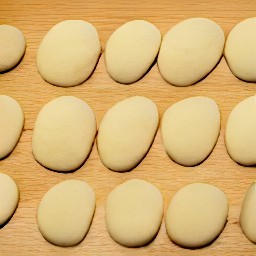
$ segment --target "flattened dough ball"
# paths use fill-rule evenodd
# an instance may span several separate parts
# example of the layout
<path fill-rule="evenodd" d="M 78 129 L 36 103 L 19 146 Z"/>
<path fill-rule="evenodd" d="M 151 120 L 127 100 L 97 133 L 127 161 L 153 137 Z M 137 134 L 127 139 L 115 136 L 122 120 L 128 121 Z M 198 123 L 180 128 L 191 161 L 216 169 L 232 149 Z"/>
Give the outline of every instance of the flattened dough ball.
<path fill-rule="evenodd" d="M 107 71 L 112 78 L 118 82 L 125 84 L 133 83 L 141 78 L 148 70 L 152 64 L 156 57 L 159 50 L 160 45 L 161 41 L 161 36 L 160 32 L 154 25 L 147 21 L 143 20 L 134 20 L 126 23 L 117 29 L 110 37 L 107 42 L 105 52 L 105 60 Z"/>
<path fill-rule="evenodd" d="M 163 38 L 158 57 L 158 68 L 163 78 L 170 83 L 177 86 L 186 86 L 194 84 L 206 76 L 216 66 L 222 55 L 225 41 L 225 37 L 223 32 L 219 25 L 209 19 L 201 18 L 190 18 L 179 23 L 169 30 Z"/>
<path fill-rule="evenodd" d="M 175 194 L 171 200 L 166 213 L 166 229 L 169 236 L 173 242 L 183 247 L 194 248 L 205 246 L 213 241 L 222 231 L 227 220 L 228 210 L 228 201 L 224 192 L 217 187 L 209 184 L 201 183 L 193 183 L 183 187 L 177 192 Z"/>
<path fill-rule="evenodd" d="M 17 186 L 15 182 L 11 177 L 6 174 L 2 173 L 0 173 L 0 226 L 4 224 L 8 221 L 15 211 L 17 207 L 19 199 L 19 191 Z"/>
<path fill-rule="evenodd" d="M 117 103 L 107 111 L 100 124 L 97 139 L 97 145 L 100 158 L 105 166 L 114 171 L 122 172 L 130 170 L 139 164 L 148 151 L 154 139 L 157 129 L 159 120 L 157 107 L 151 100 L 141 96 L 136 96 L 128 98 Z"/>
<path fill-rule="evenodd" d="M 3 24 L 5 25 L 0 25 L 0 72 L 3 72 L 11 69 L 17 65 L 23 56 L 25 52 L 26 47 L 26 43 L 25 38 L 23 34 L 18 28 L 8 25 Z"/>
<path fill-rule="evenodd" d="M 41 110 L 36 120 L 32 140 L 32 148 L 34 157 L 39 163 L 48 168 L 56 171 L 63 172 L 71 171 L 81 166 L 88 156 L 91 150 L 96 134 L 96 123 L 93 111 L 92 110 L 87 103 L 80 99 L 72 96 L 63 96 L 55 99 L 46 104 Z"/>
<path fill-rule="evenodd" d="M 248 189 L 244 197 L 244 198 L 241 210 L 240 219 L 240 225 L 245 235 L 251 242 L 256 243 L 256 184 L 254 181 Z"/>
<path fill-rule="evenodd" d="M 247 98 L 236 105 L 230 114 L 227 122 L 225 136 L 225 141 L 227 150 L 230 156 L 234 161 L 246 166 L 251 166 L 256 164 L 256 133 L 255 135 L 256 127 L 256 96 L 252 96 Z"/>
<path fill-rule="evenodd" d="M 159 190 L 153 185 L 143 180 L 133 179 L 125 182 L 114 189 L 109 195 L 107 199 L 105 208 L 106 214 L 105 216 L 107 228 L 110 235 L 115 241 L 122 245 L 129 247 L 139 247 L 148 244 L 156 235 L 161 224 L 163 212 L 163 199 Z"/>
<path fill-rule="evenodd" d="M 215 101 L 210 98 L 201 96 L 196 96 L 179 101 L 168 108 L 164 113 L 161 122 L 161 129 L 163 144 L 168 155 L 176 162 L 185 166 L 193 166 L 198 164 L 205 160 L 208 155 L 210 154 L 214 147 L 218 138 L 220 130 L 220 114 L 219 109 Z"/>
<path fill-rule="evenodd" d="M 232 29 L 227 38 L 225 49 L 225 56 L 229 67 L 233 74 L 240 79 L 250 82 L 256 82 L 256 17 L 250 18 L 239 23 Z"/>
<path fill-rule="evenodd" d="M 12 98 L 8 96 L 4 95 L 0 95 L 0 159 L 4 158 L 5 157 L 11 153 L 15 147 L 20 137 L 22 130 L 24 122 L 24 117 L 23 112 L 18 102 Z"/>
<path fill-rule="evenodd" d="M 37 54 L 37 62 L 38 70 L 43 79 L 54 85 L 66 87 L 78 85 L 87 79 L 93 71 L 97 63 L 101 50 L 100 42 L 97 31 L 94 26 L 87 22 L 80 20 L 66 20 L 55 25 L 44 37 L 39 47 Z"/>
<path fill-rule="evenodd" d="M 53 244 L 64 247 L 73 246 L 81 242 L 87 233 L 90 227 L 92 221 L 95 208 L 95 196 L 92 188 L 84 181 L 70 179 L 72 180 L 67 180 L 60 183 L 51 188 L 44 196 L 39 205 L 37 216 L 38 227 L 41 233 L 46 240 Z"/>

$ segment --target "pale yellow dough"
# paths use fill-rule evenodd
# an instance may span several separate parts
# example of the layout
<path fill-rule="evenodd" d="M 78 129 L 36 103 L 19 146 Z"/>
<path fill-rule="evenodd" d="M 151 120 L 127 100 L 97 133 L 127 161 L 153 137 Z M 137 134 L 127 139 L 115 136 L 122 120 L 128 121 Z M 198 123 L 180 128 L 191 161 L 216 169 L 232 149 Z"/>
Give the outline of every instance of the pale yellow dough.
<path fill-rule="evenodd" d="M 163 144 L 168 155 L 176 162 L 185 166 L 193 166 L 198 164 L 205 160 L 208 155 L 210 154 L 214 147 L 218 138 L 220 130 L 220 114 L 219 109 L 215 101 L 210 98 L 201 96 L 196 96 L 179 101 L 170 106 L 164 113 L 161 122 L 161 129 Z"/>
<path fill-rule="evenodd" d="M 8 220 L 12 215 L 17 207 L 19 199 L 19 191 L 17 186 L 15 182 L 11 177 L 6 174 L 2 173 L 0 173 L 0 226 L 6 223 Z"/>
<path fill-rule="evenodd" d="M 100 124 L 97 139 L 97 144 L 98 150 L 101 160 L 105 166 L 114 171 L 122 172 L 130 170 L 139 164 L 148 151 L 156 134 L 159 120 L 157 107 L 151 100 L 141 96 L 135 96 L 123 100 L 117 103 L 107 111 Z"/>
<path fill-rule="evenodd" d="M 237 104 L 231 112 L 228 118 L 226 126 L 225 139 L 226 147 L 229 154 L 232 159 L 237 162 L 243 165 L 247 166 L 251 166 L 256 164 L 256 111 L 256 96 L 250 96 Z"/>
<path fill-rule="evenodd" d="M 24 122 L 24 117 L 23 112 L 18 102 L 12 98 L 8 96 L 4 95 L 0 95 L 0 159 L 4 158 L 5 157 L 11 153 L 15 147 L 20 137 L 22 130 Z"/>
<path fill-rule="evenodd" d="M 143 20 L 134 20 L 126 23 L 113 32 L 107 42 L 105 52 L 105 62 L 107 71 L 112 78 L 118 82 L 126 84 L 132 83 L 140 79 L 148 70 L 152 64 L 156 57 L 159 50 L 160 45 L 161 41 L 161 36 L 160 32 L 154 25 L 147 21 Z"/>
<path fill-rule="evenodd" d="M 66 180 L 52 187 L 44 196 L 39 205 L 37 216 L 38 228 L 46 240 L 53 244 L 66 247 L 69 246 L 73 246 L 81 242 L 89 230 L 92 220 L 95 208 L 95 196 L 93 190 L 85 181 L 71 179 L 70 180 Z"/>
<path fill-rule="evenodd" d="M 40 75 L 48 82 L 54 85 L 66 87 L 78 85 L 86 80 L 92 73 L 97 63 L 101 50 L 99 38 L 97 31 L 93 25 L 85 21 L 79 20 L 67 20 L 59 23 L 52 27 L 43 39 L 38 49 L 37 56 L 37 64 Z"/>
<path fill-rule="evenodd" d="M 235 76 L 243 80 L 250 82 L 256 82 L 256 16 L 245 20 L 239 23 L 232 29 L 227 38 L 225 46 L 225 56 L 230 69 Z"/>
<path fill-rule="evenodd" d="M 163 38 L 158 57 L 158 68 L 163 78 L 170 83 L 177 86 L 186 86 L 194 84 L 207 75 L 216 65 L 222 56 L 225 41 L 225 37 L 223 32 L 219 25 L 209 19 L 201 18 L 190 18 L 179 23 L 170 29 Z"/>
<path fill-rule="evenodd" d="M 87 158 L 91 150 L 96 134 L 96 122 L 93 111 L 87 103 L 80 99 L 72 96 L 63 96 L 55 99 L 46 104 L 41 110 L 36 119 L 32 140 L 32 148 L 35 159 L 44 166 L 50 169 L 61 172 L 68 172 L 80 167 Z"/>
<path fill-rule="evenodd" d="M 224 192 L 217 187 L 209 184 L 201 183 L 192 183 L 181 188 L 172 198 L 167 210 L 165 219 L 167 232 L 172 241 L 183 247 L 194 248 L 205 246 L 213 241 L 222 231 L 227 220 L 228 210 L 228 201 Z"/>
<path fill-rule="evenodd" d="M 256 184 L 254 181 L 248 189 L 244 197 L 240 216 L 240 224 L 243 231 L 246 236 L 251 242 L 256 243 Z"/>
<path fill-rule="evenodd" d="M 8 71 L 9 70 L 17 65 L 23 56 L 25 52 L 26 47 L 26 43 L 25 38 L 23 34 L 18 28 L 8 25 L 4 24 L 5 25 L 0 25 L 0 72 Z"/>
<path fill-rule="evenodd" d="M 159 190 L 153 185 L 143 180 L 133 179 L 125 182 L 114 189 L 108 196 L 105 208 L 106 214 L 105 216 L 107 228 L 110 235 L 115 241 L 122 245 L 129 247 L 134 247 L 143 246 L 150 242 L 156 235 L 161 224 L 163 212 L 163 199 Z"/>

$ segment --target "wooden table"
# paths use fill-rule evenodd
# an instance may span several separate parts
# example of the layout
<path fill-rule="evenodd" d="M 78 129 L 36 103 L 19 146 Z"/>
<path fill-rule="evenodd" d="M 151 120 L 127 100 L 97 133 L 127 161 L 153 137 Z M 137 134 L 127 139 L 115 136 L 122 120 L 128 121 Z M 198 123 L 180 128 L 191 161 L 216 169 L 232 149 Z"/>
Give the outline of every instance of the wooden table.
<path fill-rule="evenodd" d="M 156 65 L 139 81 L 131 85 L 121 85 L 112 80 L 106 72 L 104 61 L 104 50 L 107 39 L 116 28 L 127 21 L 135 19 L 145 19 L 156 25 L 163 35 L 176 23 L 190 17 L 207 17 L 218 23 L 227 35 L 234 25 L 246 18 L 256 16 L 256 4 L 255 0 L 247 1 L 204 0 L 198 1 L 182 0 L 154 1 L 150 0 L 124 1 L 113 0 L 105 1 L 63 1 L 52 0 L 38 1 L 0 0 L 0 24 L 4 23 L 16 26 L 23 31 L 27 40 L 27 49 L 23 60 L 15 69 L 0 75 L 0 94 L 6 94 L 19 101 L 25 113 L 25 124 L 19 143 L 10 156 L 0 162 L 0 171 L 11 175 L 18 184 L 20 191 L 20 200 L 18 208 L 10 222 L 0 230 L 0 256 L 20 255 L 176 255 L 256 255 L 256 246 L 247 240 L 240 229 L 239 222 L 240 208 L 244 194 L 248 187 L 256 178 L 256 168 L 241 166 L 231 160 L 226 151 L 224 141 L 225 128 L 228 116 L 233 107 L 244 98 L 255 94 L 256 85 L 238 80 L 230 71 L 224 57 L 214 70 L 204 80 L 193 86 L 182 88 L 174 87 L 163 80 Z M 127 173 L 115 173 L 103 166 L 99 158 L 95 143 L 87 162 L 75 173 L 63 174 L 49 171 L 36 162 L 32 156 L 31 141 L 35 119 L 42 106 L 49 101 L 61 95 L 74 95 L 86 101 L 93 108 L 98 124 L 108 108 L 121 99 L 135 95 L 143 95 L 153 100 L 157 105 L 161 116 L 167 107 L 179 100 L 189 97 L 199 95 L 209 96 L 217 102 L 221 111 L 221 131 L 217 144 L 212 153 L 203 163 L 195 167 L 183 167 L 170 160 L 164 150 L 159 130 L 149 152 L 142 162 L 133 170 Z M 221 235 L 210 246 L 197 250 L 192 250 L 181 248 L 173 244 L 168 237 L 163 223 L 155 240 L 147 246 L 139 248 L 126 248 L 116 243 L 109 237 L 104 220 L 104 206 L 107 195 L 115 186 L 131 178 L 144 179 L 156 185 L 163 193 L 165 210 L 170 199 L 179 188 L 191 182 L 207 182 L 218 186 L 227 194 L 230 206 L 228 221 Z M 89 80 L 78 86 L 70 88 L 62 88 L 50 85 L 42 79 L 38 73 L 36 63 L 36 52 L 42 38 L 53 25 L 65 19 L 81 19 L 91 22 L 99 32 L 103 51 L 96 69 Z M 71 178 L 86 180 L 93 188 L 96 194 L 96 210 L 90 230 L 85 239 L 77 246 L 70 248 L 57 247 L 45 241 L 38 230 L 36 219 L 38 205 L 45 192 L 58 182 Z"/>

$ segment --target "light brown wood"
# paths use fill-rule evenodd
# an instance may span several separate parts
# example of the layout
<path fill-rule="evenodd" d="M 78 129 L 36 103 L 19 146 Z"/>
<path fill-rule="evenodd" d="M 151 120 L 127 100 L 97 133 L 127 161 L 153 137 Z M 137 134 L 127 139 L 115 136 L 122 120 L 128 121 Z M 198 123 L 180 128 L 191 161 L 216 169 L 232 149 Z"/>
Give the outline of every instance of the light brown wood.
<path fill-rule="evenodd" d="M 247 97 L 255 94 L 255 84 L 241 81 L 231 74 L 224 58 L 208 76 L 196 85 L 183 88 L 174 87 L 163 80 L 155 64 L 149 72 L 139 81 L 131 85 L 121 85 L 112 80 L 106 72 L 104 61 L 104 47 L 109 36 L 119 26 L 129 20 L 138 19 L 145 19 L 156 25 L 163 35 L 176 23 L 190 17 L 204 17 L 212 19 L 219 24 L 227 35 L 234 25 L 246 18 L 255 16 L 256 4 L 254 0 L 235 1 L 205 0 L 198 1 L 182 0 L 155 1 L 151 0 L 123 1 L 114 0 L 104 1 L 61 1 L 53 0 L 37 1 L 1 0 L 0 5 L 0 24 L 8 24 L 16 26 L 23 31 L 27 40 L 27 50 L 22 62 L 13 70 L 0 75 L 0 94 L 7 94 L 20 102 L 25 114 L 25 125 L 20 141 L 10 156 L 0 161 L 0 171 L 11 175 L 18 184 L 20 191 L 20 202 L 17 210 L 8 224 L 0 229 L 0 255 L 109 255 L 256 255 L 256 246 L 247 240 L 240 229 L 239 222 L 240 208 L 245 191 L 256 176 L 256 168 L 240 166 L 231 160 L 226 151 L 224 141 L 225 126 L 229 113 L 238 102 Z M 177 101 L 191 96 L 200 95 L 209 96 L 217 102 L 221 110 L 222 126 L 218 141 L 211 155 L 201 164 L 195 167 L 183 167 L 171 161 L 164 151 L 159 130 L 149 153 L 133 171 L 126 173 L 115 173 L 103 166 L 99 158 L 95 143 L 87 162 L 76 172 L 67 174 L 55 173 L 44 168 L 34 160 L 31 148 L 31 140 L 35 119 L 41 107 L 50 100 L 60 95 L 73 95 L 81 98 L 89 104 L 95 113 L 98 124 L 107 109 L 116 102 L 129 96 L 142 95 L 152 99 L 157 105 L 161 116 L 168 106 Z M 158 235 L 149 245 L 141 248 L 126 248 L 116 243 L 109 237 L 104 220 L 104 203 L 109 192 L 117 185 L 130 178 L 141 178 L 149 181 L 158 186 L 163 195 L 165 210 L 175 191 L 188 183 L 202 181 L 217 185 L 227 194 L 230 206 L 228 221 L 221 235 L 210 245 L 202 249 L 194 250 L 183 249 L 172 243 L 168 238 L 163 221 Z M 70 88 L 62 88 L 50 85 L 41 78 L 37 71 L 36 62 L 36 52 L 42 38 L 53 25 L 65 19 L 81 19 L 91 22 L 98 30 L 102 44 L 103 51 L 96 69 L 89 80 L 78 86 Z M 89 233 L 79 245 L 71 248 L 63 248 L 52 245 L 44 240 L 37 228 L 36 217 L 38 204 L 46 191 L 58 182 L 71 178 L 84 179 L 92 186 L 96 194 L 97 207 Z"/>

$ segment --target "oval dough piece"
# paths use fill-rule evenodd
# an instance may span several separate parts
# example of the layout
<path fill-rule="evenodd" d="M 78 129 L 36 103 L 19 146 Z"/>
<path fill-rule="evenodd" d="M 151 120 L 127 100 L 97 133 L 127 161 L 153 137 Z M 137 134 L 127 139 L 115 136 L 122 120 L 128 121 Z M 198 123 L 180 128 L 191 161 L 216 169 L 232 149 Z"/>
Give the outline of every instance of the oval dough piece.
<path fill-rule="evenodd" d="M 228 36 L 225 47 L 225 56 L 229 67 L 233 74 L 240 79 L 250 82 L 256 82 L 256 22 L 256 17 L 250 18 L 243 21 L 239 23 L 233 28 Z"/>
<path fill-rule="evenodd" d="M 130 170 L 139 164 L 148 151 L 154 139 L 157 129 L 159 120 L 157 107 L 152 101 L 144 97 L 138 96 L 131 97 L 117 103 L 107 111 L 100 124 L 97 139 L 98 150 L 101 160 L 105 166 L 112 170 L 121 172 Z"/>
<path fill-rule="evenodd" d="M 217 187 L 209 184 L 199 183 L 192 183 L 181 188 L 173 197 L 168 207 L 166 214 L 166 226 L 167 232 L 172 241 L 183 247 L 193 248 L 205 246 L 214 240 L 222 231 L 227 220 L 228 210 L 228 201 L 224 192 Z"/>
<path fill-rule="evenodd" d="M 4 158 L 5 157 L 12 152 L 16 145 L 20 137 L 22 130 L 24 122 L 24 117 L 23 112 L 18 102 L 12 98 L 8 96 L 4 95 L 0 95 L 0 159 Z"/>
<path fill-rule="evenodd" d="M 256 164 L 256 133 L 255 135 L 256 127 L 256 96 L 252 96 L 247 98 L 236 105 L 230 114 L 227 123 L 226 127 L 225 140 L 227 150 L 229 154 L 232 159 L 240 164 L 247 166 L 251 166 Z"/>
<path fill-rule="evenodd" d="M 87 79 L 93 71 L 97 63 L 101 50 L 100 42 L 97 31 L 90 23 L 80 20 L 66 20 L 55 25 L 44 37 L 39 47 L 37 54 L 37 63 L 39 72 L 43 79 L 54 85 L 66 87 L 78 85 Z"/>
<path fill-rule="evenodd" d="M 0 226 L 1 226 L 7 222 L 11 217 L 15 211 L 17 207 L 19 199 L 19 192 L 18 188 L 16 184 L 12 178 L 6 174 L 2 173 L 0 173 Z"/>
<path fill-rule="evenodd" d="M 190 18 L 179 23 L 169 30 L 164 37 L 160 49 L 158 59 L 158 64 L 159 70 L 163 78 L 170 83 L 177 86 L 186 86 L 194 84 L 203 78 L 212 71 L 222 56 L 225 41 L 225 37 L 223 32 L 219 25 L 212 21 L 204 18 Z"/>
<path fill-rule="evenodd" d="M 153 185 L 143 180 L 136 179 L 132 179 L 116 187 L 109 195 L 106 202 L 106 214 L 105 216 L 107 228 L 110 235 L 115 241 L 122 245 L 129 247 L 139 247 L 147 244 L 156 236 L 161 224 L 163 212 L 163 199 L 159 190 Z"/>
<path fill-rule="evenodd" d="M 25 38 L 23 34 L 18 28 L 8 25 L 0 25 L 0 72 L 3 72 L 11 69 L 17 65 L 23 56 L 25 52 L 26 47 L 26 43 Z"/>
<path fill-rule="evenodd" d="M 240 223 L 242 230 L 246 236 L 251 242 L 256 243 L 256 184 L 254 181 L 248 189 L 244 197 L 240 217 Z"/>
<path fill-rule="evenodd" d="M 44 196 L 39 205 L 37 216 L 37 220 L 39 229 L 44 238 L 51 243 L 56 245 L 65 247 L 69 246 L 73 246 L 81 242 L 87 233 L 90 227 L 92 221 L 95 208 L 95 196 L 93 190 L 86 182 L 78 180 L 74 180 L 67 180 L 60 183 L 51 188 Z"/>
<path fill-rule="evenodd" d="M 154 61 L 158 53 L 161 41 L 161 35 L 159 30 L 152 24 L 144 20 L 134 20 L 124 24 L 115 31 L 113 33 L 108 40 L 106 45 L 105 54 L 105 60 L 107 71 L 112 78 L 118 82 L 126 84 L 132 83 L 140 79 L 148 70 Z"/>
<path fill-rule="evenodd" d="M 174 104 L 167 109 L 163 115 L 161 122 L 161 128 L 162 138 L 166 152 L 175 162 L 185 166 L 193 166 L 198 164 L 205 160 L 209 154 L 210 154 L 214 147 L 218 138 L 220 129 L 220 114 L 219 109 L 215 101 L 207 97 L 199 96 L 185 99 Z"/>
<path fill-rule="evenodd" d="M 93 112 L 87 103 L 82 100 L 72 96 L 62 96 L 51 101 L 44 106 L 39 113 L 36 121 L 32 139 L 32 144 L 33 154 L 35 158 L 39 163 L 48 168 L 56 171 L 65 172 L 73 170 L 81 166 L 88 156 L 92 147 L 96 133 L 96 121 Z"/>

